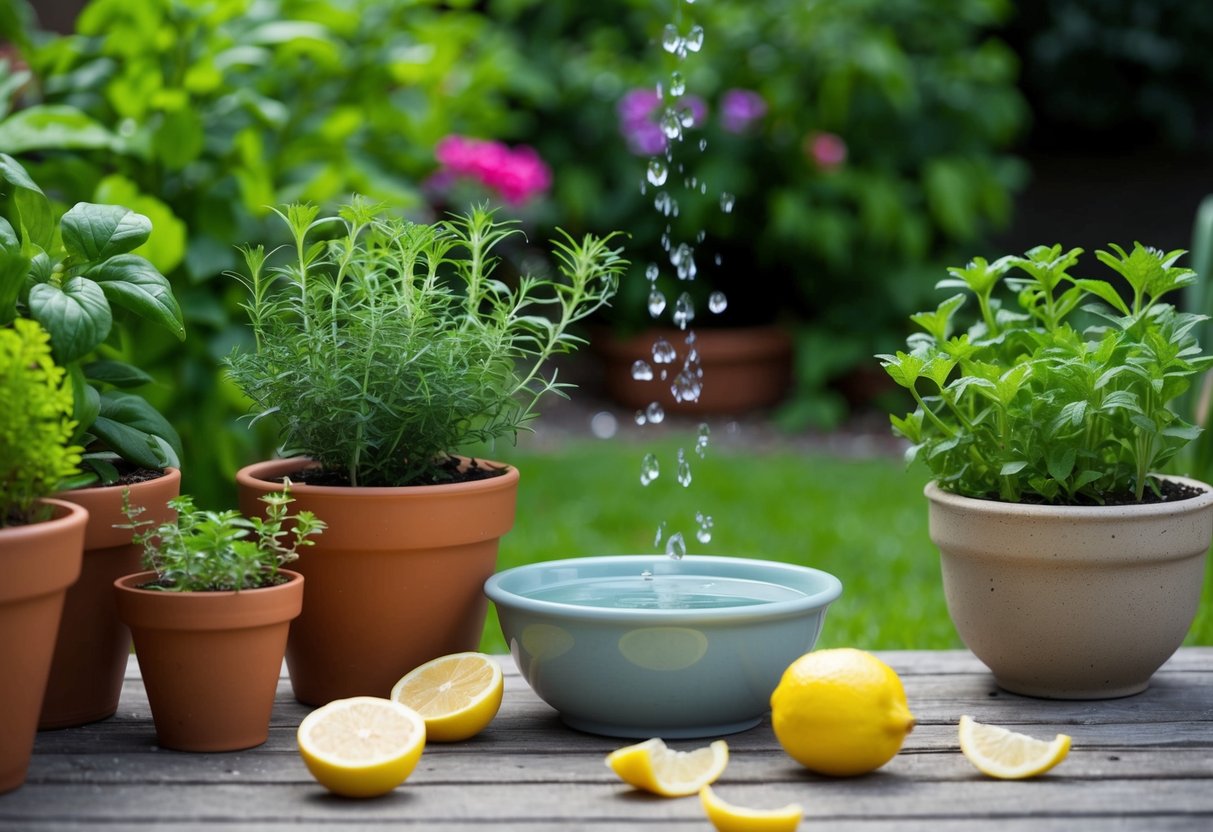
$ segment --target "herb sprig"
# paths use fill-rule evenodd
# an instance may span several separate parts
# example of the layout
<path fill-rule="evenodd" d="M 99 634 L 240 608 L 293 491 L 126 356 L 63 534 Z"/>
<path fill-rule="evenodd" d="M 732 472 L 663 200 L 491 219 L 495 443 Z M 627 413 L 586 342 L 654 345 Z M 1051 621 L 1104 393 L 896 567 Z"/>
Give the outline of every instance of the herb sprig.
<path fill-rule="evenodd" d="M 1190 388 L 1192 377 L 1210 367 L 1213 357 L 1203 355 L 1191 330 L 1206 317 L 1182 312 L 1160 298 L 1195 282 L 1195 272 L 1175 264 L 1185 251 L 1162 252 L 1136 243 L 1130 252 L 1114 244 L 1095 255 L 1127 283 L 1126 298 L 1107 281 L 1072 276 L 1083 249 L 1038 246 L 1021 257 L 1007 256 L 992 262 L 977 258 L 963 268 L 952 268 L 937 287 L 962 289 L 931 311 L 910 316 L 920 329 L 907 340 L 908 351 L 877 357 L 894 381 L 911 392 L 917 406 L 913 413 L 891 417 L 894 432 L 910 441 L 908 459 L 923 459 L 943 488 L 967 496 L 1013 501 L 1098 505 L 1130 494 L 1137 501 L 1158 484 L 1153 475 L 1201 431 L 1176 415 L 1167 405 Z M 977 300 L 978 318 L 965 332 L 954 336 L 954 318 L 970 296 Z M 995 290 L 1004 285 L 1015 292 L 1018 310 L 1004 308 Z M 1090 315 L 1091 324 L 1080 331 L 1070 321 L 1080 314 Z"/>
<path fill-rule="evenodd" d="M 319 217 L 315 207 L 295 204 L 278 213 L 292 234 L 291 263 L 272 267 L 262 247 L 245 250 L 247 275 L 238 275 L 249 291 L 247 309 L 255 338 L 255 350 L 233 352 L 227 361 L 233 380 L 257 405 L 254 420 L 273 415 L 279 424 L 285 453 L 312 456 L 327 470 L 345 475 L 350 485 L 391 486 L 447 479 L 444 463 L 462 447 L 518 433 L 536 416 L 536 403 L 547 393 L 562 394 L 567 385 L 544 373 L 547 360 L 582 343 L 568 328 L 608 303 L 627 264 L 608 236 L 565 237 L 552 243 L 560 278 L 522 275 L 512 287 L 495 277 L 497 247 L 521 230 L 483 208 L 431 225 L 385 217 L 377 207 L 357 198 L 332 217 Z M 336 228 L 335 238 L 313 241 Z"/>

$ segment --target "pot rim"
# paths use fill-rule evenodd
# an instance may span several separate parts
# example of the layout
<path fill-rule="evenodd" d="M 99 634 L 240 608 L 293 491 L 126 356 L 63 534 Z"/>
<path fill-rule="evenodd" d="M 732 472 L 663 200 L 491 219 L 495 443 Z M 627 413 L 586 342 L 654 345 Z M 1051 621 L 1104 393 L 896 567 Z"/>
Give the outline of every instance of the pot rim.
<path fill-rule="evenodd" d="M 141 589 L 139 584 L 148 583 L 157 573 L 153 570 L 144 570 L 119 577 L 112 583 L 116 590 L 147 596 L 186 598 L 214 598 L 233 597 L 270 590 L 280 590 L 303 581 L 305 576 L 296 571 L 280 567 L 279 574 L 289 577 L 287 581 L 269 586 L 238 590 L 200 591 L 171 592 Z"/>
<path fill-rule="evenodd" d="M 1049 516 L 1073 519 L 1107 519 L 1112 515 L 1146 517 L 1157 517 L 1198 512 L 1213 504 L 1213 485 L 1197 479 L 1176 475 L 1156 475 L 1160 478 L 1202 489 L 1202 493 L 1190 498 L 1174 502 L 1146 503 L 1106 506 L 1081 506 L 1010 502 L 965 496 L 948 491 L 939 486 L 936 480 L 928 481 L 923 492 L 929 501 L 956 509 L 979 514 L 1008 516 Z"/>
<path fill-rule="evenodd" d="M 466 482 L 408 486 L 350 486 L 316 485 L 291 481 L 292 492 L 322 496 L 351 496 L 380 497 L 412 492 L 439 495 L 458 491 L 463 493 L 481 491 L 491 491 L 509 487 L 520 479 L 517 467 L 502 462 L 476 457 L 479 463 L 495 467 L 505 472 L 499 476 Z M 280 475 L 320 466 L 306 455 L 258 461 L 240 468 L 236 475 L 237 484 L 255 491 L 273 491 L 278 484 L 276 480 L 266 480 L 262 475 L 267 468 Z M 470 457 L 456 456 L 461 460 Z"/>
<path fill-rule="evenodd" d="M 822 570 L 790 563 L 741 557 L 703 556 L 675 560 L 665 555 L 616 555 L 563 559 L 526 564 L 498 572 L 485 582 L 485 594 L 496 604 L 530 613 L 563 619 L 629 625 L 641 623 L 679 625 L 693 624 L 709 626 L 715 623 L 743 623 L 810 614 L 824 609 L 842 594 L 842 583 L 836 576 Z M 801 578 L 809 576 L 821 583 L 820 589 L 797 598 L 745 606 L 702 609 L 639 609 L 594 607 L 533 598 L 504 586 L 528 573 L 549 569 L 585 567 L 591 562 L 628 567 L 628 574 L 640 575 L 646 569 L 660 579 L 661 574 L 700 575 L 707 577 L 731 577 L 776 583 L 779 575 L 794 574 Z M 609 573 L 601 577 L 618 577 Z"/>

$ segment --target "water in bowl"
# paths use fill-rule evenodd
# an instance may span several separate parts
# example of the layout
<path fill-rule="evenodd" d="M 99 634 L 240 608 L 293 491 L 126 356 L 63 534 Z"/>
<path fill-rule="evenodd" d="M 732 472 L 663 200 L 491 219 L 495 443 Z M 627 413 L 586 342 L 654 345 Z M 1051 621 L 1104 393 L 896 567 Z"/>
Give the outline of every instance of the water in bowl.
<path fill-rule="evenodd" d="M 753 580 L 691 575 L 663 575 L 654 576 L 587 578 L 543 587 L 524 593 L 529 599 L 587 607 L 618 609 L 711 609 L 752 606 L 805 597 L 803 592 L 786 586 Z"/>

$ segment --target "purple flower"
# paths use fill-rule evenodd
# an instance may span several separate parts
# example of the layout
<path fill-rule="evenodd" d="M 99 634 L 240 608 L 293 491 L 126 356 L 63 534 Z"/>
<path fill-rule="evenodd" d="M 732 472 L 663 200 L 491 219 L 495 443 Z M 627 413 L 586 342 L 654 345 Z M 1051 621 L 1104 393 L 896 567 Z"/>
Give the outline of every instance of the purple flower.
<path fill-rule="evenodd" d="M 676 115 L 682 121 L 681 128 L 687 128 L 702 125 L 706 119 L 707 107 L 703 100 L 695 96 L 682 97 L 668 107 L 654 90 L 639 88 L 628 91 L 617 104 L 620 131 L 626 139 L 629 151 L 635 155 L 647 157 L 658 155 L 667 150 L 668 138 L 660 123 L 670 106 Z"/>
<path fill-rule="evenodd" d="M 754 91 L 743 89 L 730 89 L 725 92 L 721 101 L 721 126 L 727 131 L 733 133 L 743 133 L 756 121 L 762 118 L 767 113 L 767 105 L 761 95 Z"/>

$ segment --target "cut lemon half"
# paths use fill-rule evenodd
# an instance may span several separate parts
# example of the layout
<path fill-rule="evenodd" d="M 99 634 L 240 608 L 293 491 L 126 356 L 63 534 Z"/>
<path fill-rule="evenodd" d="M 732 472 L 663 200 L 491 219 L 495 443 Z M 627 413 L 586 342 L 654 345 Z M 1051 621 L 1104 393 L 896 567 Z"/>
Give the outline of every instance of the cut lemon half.
<path fill-rule="evenodd" d="M 724 740 L 716 740 L 708 746 L 685 752 L 669 749 L 661 738 L 653 738 L 643 742 L 618 749 L 607 756 L 605 762 L 623 781 L 634 787 L 667 797 L 679 797 L 694 794 L 718 779 L 728 762 L 728 747 Z"/>
<path fill-rule="evenodd" d="M 1071 747 L 1071 737 L 1060 733 L 1051 741 L 1039 740 L 1001 727 L 978 723 L 968 716 L 962 716 L 959 723 L 959 743 L 964 756 L 982 773 L 998 779 L 1024 779 L 1044 773 L 1065 759 Z"/>
<path fill-rule="evenodd" d="M 473 652 L 463 652 L 440 657 L 419 666 L 400 679 L 391 691 L 391 699 L 415 710 L 424 718 L 428 739 L 439 742 L 450 742 L 468 739 L 487 727 L 498 711 L 503 698 L 503 676 L 499 663 L 486 655 Z"/>
<path fill-rule="evenodd" d="M 717 796 L 710 786 L 704 786 L 699 793 L 700 800 L 709 820 L 718 832 L 792 832 L 798 827 L 803 815 L 802 807 L 798 804 L 791 804 L 779 809 L 763 810 L 740 807 L 726 802 Z"/>
<path fill-rule="evenodd" d="M 426 743 L 426 728 L 423 718 L 411 709 L 399 703 L 376 697 L 354 697 L 334 701 L 310 713 L 299 726 L 297 737 L 300 752 L 307 768 L 319 783 L 336 794 L 348 797 L 372 797 L 390 792 L 404 781 L 416 766 Z"/>

